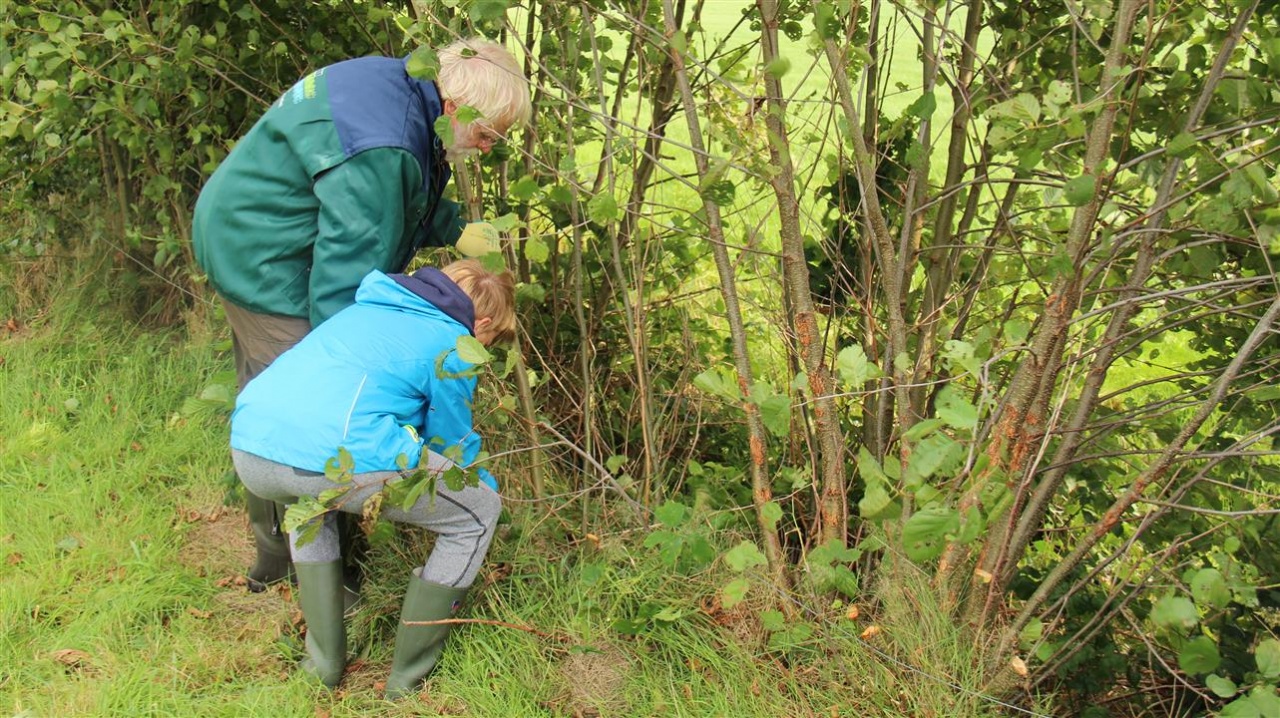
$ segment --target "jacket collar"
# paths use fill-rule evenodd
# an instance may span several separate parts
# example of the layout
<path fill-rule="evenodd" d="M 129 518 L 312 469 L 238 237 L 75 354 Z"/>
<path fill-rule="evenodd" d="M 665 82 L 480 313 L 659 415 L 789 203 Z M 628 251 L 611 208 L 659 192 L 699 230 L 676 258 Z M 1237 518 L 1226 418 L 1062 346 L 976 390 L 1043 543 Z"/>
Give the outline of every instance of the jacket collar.
<path fill-rule="evenodd" d="M 434 267 L 423 267 L 411 275 L 399 274 L 387 275 L 395 282 L 431 304 L 464 326 L 474 336 L 475 311 L 473 302 L 463 290 L 440 270 Z"/>

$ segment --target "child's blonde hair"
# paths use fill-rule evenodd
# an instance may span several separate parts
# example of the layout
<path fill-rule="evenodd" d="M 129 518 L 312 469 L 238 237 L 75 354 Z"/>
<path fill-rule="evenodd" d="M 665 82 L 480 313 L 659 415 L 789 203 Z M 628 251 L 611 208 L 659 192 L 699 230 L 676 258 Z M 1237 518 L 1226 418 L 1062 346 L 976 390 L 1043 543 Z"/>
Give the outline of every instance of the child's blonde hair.
<path fill-rule="evenodd" d="M 531 114 L 529 83 L 517 61 L 503 46 L 482 38 L 469 38 L 456 41 L 441 49 L 438 54 L 440 65 L 437 80 L 443 99 L 451 100 L 458 105 L 473 107 L 483 115 L 480 123 L 504 135 L 509 129 L 526 124 Z"/>
<path fill-rule="evenodd" d="M 488 317 L 497 342 L 510 343 L 515 339 L 515 317 L 514 304 L 515 280 L 510 271 L 494 272 L 486 269 L 478 259 L 462 259 L 451 263 L 442 268 L 442 272 L 461 288 L 473 302 L 476 320 Z"/>

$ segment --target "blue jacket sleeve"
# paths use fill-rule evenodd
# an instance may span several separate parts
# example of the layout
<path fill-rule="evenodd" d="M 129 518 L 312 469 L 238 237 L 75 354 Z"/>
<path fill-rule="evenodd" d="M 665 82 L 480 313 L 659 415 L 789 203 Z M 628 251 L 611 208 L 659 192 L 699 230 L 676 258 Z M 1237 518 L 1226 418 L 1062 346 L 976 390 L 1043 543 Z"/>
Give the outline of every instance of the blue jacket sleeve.
<path fill-rule="evenodd" d="M 428 395 L 430 399 L 423 436 L 425 441 L 424 448 L 442 454 L 464 467 L 470 467 L 477 457 L 481 448 L 481 436 L 474 431 L 472 405 L 477 380 L 473 377 L 433 377 Z M 459 373 L 471 368 L 454 353 L 443 363 L 446 372 Z M 480 478 L 496 490 L 496 481 L 488 471 L 482 468 L 476 468 Z"/>

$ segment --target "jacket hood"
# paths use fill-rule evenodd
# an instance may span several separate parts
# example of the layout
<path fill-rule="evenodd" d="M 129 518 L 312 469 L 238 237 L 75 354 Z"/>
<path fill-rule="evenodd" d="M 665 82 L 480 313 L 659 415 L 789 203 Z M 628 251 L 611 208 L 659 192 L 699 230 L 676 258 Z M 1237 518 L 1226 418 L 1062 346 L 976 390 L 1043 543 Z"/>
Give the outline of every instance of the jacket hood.
<path fill-rule="evenodd" d="M 411 275 L 401 274 L 385 275 L 398 285 L 436 308 L 465 327 L 469 333 L 474 334 L 474 306 L 469 296 L 442 271 L 434 267 L 423 267 Z"/>

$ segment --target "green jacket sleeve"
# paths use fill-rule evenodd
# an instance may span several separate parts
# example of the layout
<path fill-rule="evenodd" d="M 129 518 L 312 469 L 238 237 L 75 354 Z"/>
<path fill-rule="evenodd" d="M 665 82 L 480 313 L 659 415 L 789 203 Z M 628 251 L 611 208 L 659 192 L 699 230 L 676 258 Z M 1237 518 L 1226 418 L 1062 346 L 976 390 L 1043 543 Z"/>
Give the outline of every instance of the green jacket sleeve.
<path fill-rule="evenodd" d="M 442 247 L 455 245 L 466 223 L 462 216 L 460 205 L 449 199 L 441 197 L 434 212 L 423 228 L 425 235 L 416 246 L 425 246 Z"/>
<path fill-rule="evenodd" d="M 317 234 L 313 248 L 311 274 L 309 280 L 310 320 L 313 328 L 354 302 L 355 291 L 362 279 L 372 270 L 395 271 L 392 266 L 405 251 L 426 209 L 420 165 L 409 152 L 396 148 L 378 148 L 360 153 L 319 176 L 312 187 L 319 202 Z"/>

